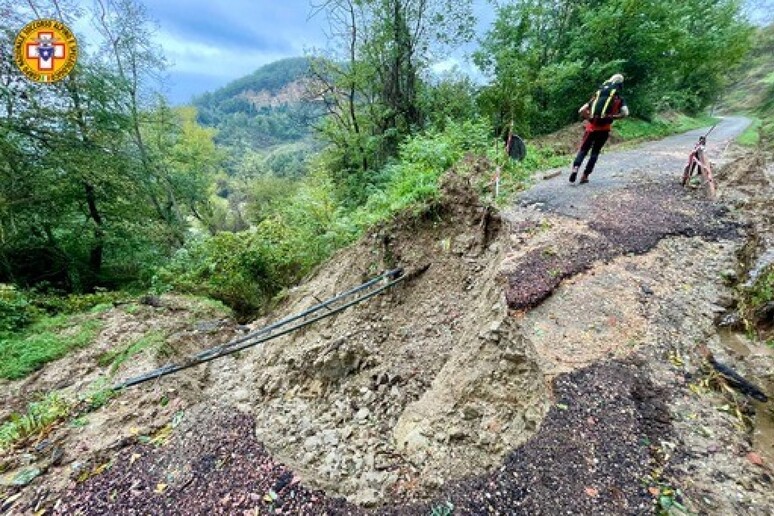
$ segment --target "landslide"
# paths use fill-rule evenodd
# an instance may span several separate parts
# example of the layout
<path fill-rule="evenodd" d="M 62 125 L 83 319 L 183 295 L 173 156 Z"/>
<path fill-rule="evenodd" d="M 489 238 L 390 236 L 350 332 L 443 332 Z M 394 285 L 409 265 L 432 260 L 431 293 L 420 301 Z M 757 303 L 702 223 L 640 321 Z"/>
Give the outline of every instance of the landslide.
<path fill-rule="evenodd" d="M 507 245 L 507 234 L 497 212 L 481 203 L 473 185 L 488 165 L 469 159 L 442 178 L 439 199 L 419 213 L 404 213 L 370 232 L 355 245 L 338 253 L 306 283 L 288 293 L 281 309 L 272 314 L 271 320 L 295 313 L 398 265 L 414 277 L 379 297 L 245 354 L 241 359 L 226 359 L 212 365 L 208 395 L 254 414 L 257 437 L 273 455 L 314 486 L 366 506 L 388 499 L 424 497 L 449 480 L 480 472 L 499 462 L 507 451 L 526 441 L 536 430 L 548 408 L 547 392 L 534 350 L 521 337 L 509 315 L 499 271 Z"/>

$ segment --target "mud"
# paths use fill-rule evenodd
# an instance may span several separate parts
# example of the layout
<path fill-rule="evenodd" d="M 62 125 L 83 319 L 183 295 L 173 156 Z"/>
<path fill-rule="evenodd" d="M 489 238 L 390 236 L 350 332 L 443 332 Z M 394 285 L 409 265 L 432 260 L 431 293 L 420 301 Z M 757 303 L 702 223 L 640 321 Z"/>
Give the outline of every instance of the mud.
<path fill-rule="evenodd" d="M 297 334 L 274 341 L 232 366 L 227 360 L 210 368 L 211 397 L 233 399 L 235 392 L 257 418 L 257 435 L 272 453 L 314 485 L 367 506 L 399 496 L 425 497 L 448 480 L 495 465 L 509 449 L 525 441 L 537 428 L 547 407 L 545 389 L 534 352 L 521 340 L 509 316 L 498 277 L 506 239 L 498 216 L 479 202 L 470 183 L 475 179 L 462 173 L 445 176 L 441 201 L 421 216 L 405 216 L 372 232 L 360 244 L 337 255 L 309 282 L 290 294 L 279 316 L 300 311 L 311 304 L 351 286 L 380 271 L 399 265 L 410 271 L 430 267 L 414 279 L 367 304 L 359 306 Z"/>
<path fill-rule="evenodd" d="M 71 416 L 12 448 L 0 453 L 0 506 L 4 506 L 8 498 L 20 495 L 12 506 L 11 515 L 32 513 L 41 508 L 50 508 L 66 486 L 141 436 L 150 434 L 170 421 L 174 414 L 201 396 L 202 371 L 195 371 L 172 378 L 163 385 L 154 384 L 145 389 L 129 390 L 96 410 L 88 409 L 88 397 L 118 381 L 152 369 L 187 354 L 225 341 L 236 333 L 236 325 L 227 320 L 227 310 L 181 296 L 164 296 L 162 306 L 152 307 L 138 303 L 116 307 L 103 313 L 85 316 L 102 321 L 102 328 L 93 343 L 50 364 L 23 380 L 2 382 L 0 396 L 4 413 L 24 413 L 27 404 L 50 392 L 55 392 L 74 407 Z M 165 336 L 163 346 L 149 348 L 113 370 L 110 364 L 100 365 L 100 359 L 107 351 L 125 348 L 150 332 L 155 332 Z M 36 470 L 41 475 L 28 484 L 12 485 L 22 472 Z"/>
<path fill-rule="evenodd" d="M 421 214 L 403 215 L 342 252 L 287 296 L 272 320 L 303 309 L 396 265 L 426 271 L 388 294 L 269 345 L 192 370 L 191 376 L 165 379 L 148 390 L 156 399 L 120 398 L 106 407 L 124 415 L 111 426 L 101 419 L 85 432 L 114 432 L 76 460 L 72 452 L 25 488 L 5 492 L 23 496 L 8 505 L 14 513 L 32 512 L 36 506 L 89 513 L 196 513 L 389 514 L 443 513 L 452 505 L 459 514 L 648 514 L 656 511 L 663 493 L 671 493 L 692 512 L 714 514 L 766 514 L 774 505 L 765 411 L 704 384 L 700 342 L 743 375 L 770 389 L 772 358 L 751 343 L 745 356 L 719 338 L 714 324 L 735 304 L 728 271 L 735 271 L 751 227 L 766 218 L 746 219 L 677 186 L 684 147 L 695 137 L 691 134 L 630 151 L 604 155 L 590 185 L 580 188 L 548 181 L 525 194 L 521 203 L 501 216 L 478 202 L 472 185 L 486 165 L 469 166 L 445 177 L 444 198 Z M 713 143 L 743 127 L 743 119 L 732 119 L 717 128 Z M 730 195 L 738 187 L 721 185 Z M 73 460 L 87 461 L 75 470 Z M 162 394 L 171 401 L 161 408 Z"/>
<path fill-rule="evenodd" d="M 491 473 L 450 483 L 432 502 L 380 509 L 376 514 L 426 514 L 449 503 L 461 514 L 536 514 L 550 499 L 552 511 L 609 514 L 652 514 L 653 499 L 639 484 L 657 463 L 652 444 L 668 438 L 670 426 L 662 395 L 649 383 L 642 364 L 629 361 L 602 363 L 555 380 L 555 401 L 537 435 L 525 446 L 508 455 Z M 55 514 L 92 513 L 127 513 L 125 507 L 132 507 L 132 513 L 173 514 L 209 513 L 228 514 L 243 510 L 247 514 L 357 514 L 363 512 L 358 507 L 304 488 L 292 471 L 273 460 L 252 434 L 253 419 L 224 407 L 215 409 L 200 407 L 193 411 L 165 447 L 137 444 L 122 451 L 110 464 L 110 471 L 71 489 L 56 509 Z"/>
<path fill-rule="evenodd" d="M 664 237 L 679 235 L 688 237 L 700 236 L 706 239 L 738 238 L 737 224 L 728 215 L 728 210 L 721 206 L 698 199 L 690 193 L 677 189 L 672 185 L 654 182 L 641 182 L 635 185 L 619 188 L 613 196 L 596 196 L 590 199 L 580 224 L 559 214 L 548 213 L 544 218 L 554 228 L 547 242 L 529 242 L 534 233 L 528 229 L 519 235 L 520 249 L 508 257 L 506 297 L 510 308 L 520 310 L 535 307 L 549 296 L 563 280 L 589 269 L 597 263 L 608 261 L 615 257 L 630 254 L 643 254 L 649 251 Z M 534 211 L 522 210 L 509 213 L 509 217 L 517 226 L 520 220 L 535 218 Z"/>
<path fill-rule="evenodd" d="M 553 386 L 555 401 L 538 434 L 526 445 L 509 454 L 501 466 L 488 474 L 453 484 L 440 495 L 434 504 L 411 507 L 395 513 L 416 514 L 426 513 L 446 499 L 462 514 L 541 514 L 547 511 L 553 514 L 653 514 L 654 499 L 642 486 L 642 482 L 658 464 L 653 452 L 654 444 L 669 438 L 670 420 L 664 402 L 664 395 L 650 383 L 643 363 L 613 361 L 600 363 L 556 379 Z"/>
<path fill-rule="evenodd" d="M 108 472 L 81 484 L 73 484 L 53 510 L 53 514 L 172 514 L 179 515 L 202 514 L 312 514 L 349 512 L 353 508 L 343 501 L 327 498 L 321 491 L 311 491 L 299 485 L 299 479 L 291 470 L 275 461 L 255 437 L 255 419 L 228 407 L 214 407 L 208 404 L 191 409 L 165 445 L 135 444 L 125 448 L 107 463 Z"/>

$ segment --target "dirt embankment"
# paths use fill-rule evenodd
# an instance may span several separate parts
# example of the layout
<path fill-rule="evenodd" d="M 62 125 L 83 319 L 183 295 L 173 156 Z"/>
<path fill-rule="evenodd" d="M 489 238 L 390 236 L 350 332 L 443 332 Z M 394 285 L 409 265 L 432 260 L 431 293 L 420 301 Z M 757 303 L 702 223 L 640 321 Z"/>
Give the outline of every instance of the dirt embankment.
<path fill-rule="evenodd" d="M 746 354 L 732 353 L 715 324 L 733 310 L 737 257 L 751 228 L 745 218 L 658 179 L 637 176 L 608 180 L 599 196 L 594 189 L 568 191 L 557 205 L 518 206 L 501 216 L 481 204 L 471 187 L 471 175 L 487 175 L 486 164 L 469 162 L 457 172 L 446 175 L 441 200 L 421 215 L 404 216 L 376 230 L 320 268 L 310 280 L 289 293 L 273 320 L 299 311 L 396 265 L 426 271 L 387 293 L 290 336 L 163 381 L 150 391 L 165 395 L 175 410 L 163 413 L 130 391 L 104 408 L 90 433 L 108 429 L 120 434 L 132 419 L 105 426 L 115 407 L 157 422 L 140 433 L 152 441 L 105 439 L 101 451 L 92 449 L 87 476 L 67 472 L 76 453 L 22 490 L 12 510 L 29 513 L 38 502 L 63 514 L 76 511 L 247 514 L 358 514 L 370 511 L 386 514 L 446 513 L 452 505 L 459 514 L 547 514 L 552 513 L 651 514 L 656 507 L 679 503 L 696 512 L 715 514 L 762 514 L 774 506 L 770 460 L 764 449 L 765 408 L 713 390 L 696 345 L 704 342 L 719 359 L 770 390 L 772 357 L 755 343 L 744 341 Z M 748 184 L 740 173 L 738 188 L 720 173 L 722 191 L 730 195 Z M 761 195 L 759 184 L 745 195 Z"/>
<path fill-rule="evenodd" d="M 273 454 L 325 491 L 367 505 L 401 496 L 418 496 L 464 474 L 479 472 L 497 463 L 507 451 L 526 440 L 537 428 L 547 408 L 545 388 L 534 351 L 522 341 L 508 315 L 498 274 L 505 248 L 505 236 L 499 216 L 479 202 L 466 176 L 450 173 L 444 177 L 441 200 L 420 216 L 406 215 L 369 234 L 357 245 L 338 254 L 307 283 L 292 292 L 282 313 L 293 313 L 360 282 L 378 272 L 399 265 L 409 272 L 431 265 L 421 275 L 389 293 L 293 335 L 274 341 L 241 361 L 260 365 L 251 369 L 254 376 L 232 375 L 227 362 L 211 369 L 211 395 L 225 398 L 232 389 L 244 389 L 257 423 L 257 436 Z"/>
<path fill-rule="evenodd" d="M 65 472 L 77 453 L 69 454 L 48 473 L 61 479 L 57 486 L 70 483 L 69 493 L 61 498 L 57 510 L 63 513 L 87 506 L 98 493 L 125 490 L 143 507 L 165 507 L 140 497 L 187 496 L 191 475 L 202 474 L 204 442 L 220 439 L 216 425 L 231 419 L 203 417 L 208 406 L 233 407 L 255 419 L 255 435 L 274 459 L 296 472 L 306 485 L 366 506 L 429 496 L 447 482 L 485 471 L 536 432 L 549 406 L 547 387 L 537 365 L 537 356 L 517 332 L 503 295 L 499 266 L 507 249 L 507 234 L 497 212 L 481 204 L 472 183 L 487 172 L 486 163 L 470 161 L 444 176 L 441 198 L 421 214 L 406 214 L 367 235 L 360 243 L 339 253 L 306 283 L 291 292 L 272 320 L 297 312 L 399 264 L 409 273 L 429 267 L 424 272 L 376 299 L 266 345 L 159 382 L 174 411 L 154 409 L 136 396 L 142 389 L 128 391 L 98 414 L 106 419 L 118 402 L 142 418 L 142 428 L 125 428 L 139 420 L 122 416 L 98 449 L 81 450 L 96 474 L 81 475 L 79 482 Z M 183 467 L 164 452 L 131 437 L 166 435 L 165 424 L 183 410 L 187 428 L 198 428 L 203 436 L 186 445 L 190 434 L 173 428 L 168 442 L 190 451 L 192 466 Z M 165 362 L 157 356 L 152 363 L 135 364 L 119 376 L 126 377 Z M 234 494 L 222 507 L 248 507 L 255 499 Z M 59 488 L 33 500 L 49 507 L 61 493 Z M 285 473 L 271 466 L 263 474 L 278 477 Z M 85 432 L 107 430 L 104 419 Z M 156 420 L 157 429 L 147 427 L 148 417 Z M 112 456 L 128 444 L 134 449 Z M 325 496 L 318 492 L 314 497 L 322 505 Z M 160 483 L 167 487 L 148 492 Z M 105 507 L 119 508 L 115 500 Z M 202 497 L 197 504 L 211 503 Z"/>

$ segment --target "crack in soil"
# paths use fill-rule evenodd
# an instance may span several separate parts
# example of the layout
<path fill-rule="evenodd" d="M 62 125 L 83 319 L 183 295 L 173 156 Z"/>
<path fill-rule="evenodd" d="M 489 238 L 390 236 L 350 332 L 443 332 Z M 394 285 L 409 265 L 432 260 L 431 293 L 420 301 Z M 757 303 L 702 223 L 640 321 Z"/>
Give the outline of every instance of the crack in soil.
<path fill-rule="evenodd" d="M 644 183 L 637 185 L 628 185 L 617 190 L 615 195 L 598 196 L 588 201 L 587 226 L 594 233 L 586 234 L 576 232 L 563 239 L 542 245 L 528 251 L 512 262 L 507 273 L 506 299 L 511 310 L 522 310 L 533 308 L 549 297 L 563 280 L 590 269 L 594 264 L 607 261 L 626 254 L 644 254 L 652 249 L 664 238 L 671 236 L 698 236 L 710 240 L 738 238 L 738 224 L 729 218 L 727 209 L 714 203 L 698 199 L 676 186 L 662 183 Z M 556 213 L 549 206 L 547 213 Z M 518 212 L 510 217 L 520 217 Z"/>

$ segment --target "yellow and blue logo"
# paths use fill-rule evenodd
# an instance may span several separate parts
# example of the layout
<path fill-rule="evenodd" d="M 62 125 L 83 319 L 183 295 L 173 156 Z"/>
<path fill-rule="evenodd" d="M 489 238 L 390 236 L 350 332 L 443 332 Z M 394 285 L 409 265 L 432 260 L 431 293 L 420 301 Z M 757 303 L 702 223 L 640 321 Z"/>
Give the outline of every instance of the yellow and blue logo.
<path fill-rule="evenodd" d="M 76 39 L 72 31 L 63 22 L 52 19 L 40 19 L 28 23 L 17 35 L 14 46 L 14 57 L 17 65 L 27 78 L 37 82 L 52 83 L 63 79 L 71 72 L 76 63 L 78 55 L 78 48 Z"/>

